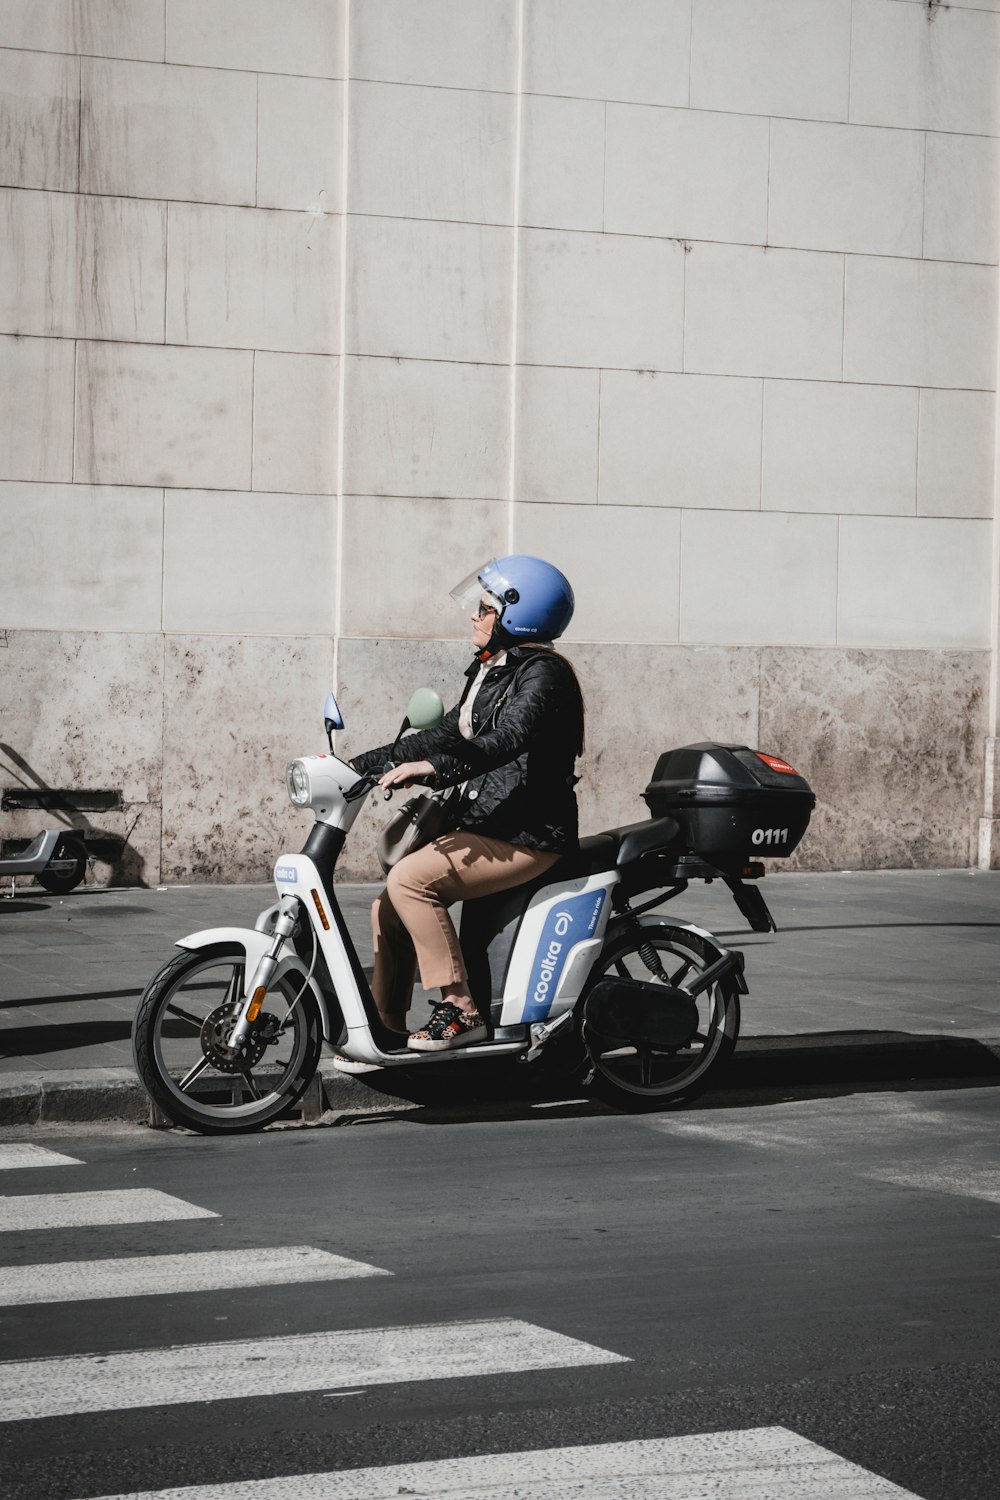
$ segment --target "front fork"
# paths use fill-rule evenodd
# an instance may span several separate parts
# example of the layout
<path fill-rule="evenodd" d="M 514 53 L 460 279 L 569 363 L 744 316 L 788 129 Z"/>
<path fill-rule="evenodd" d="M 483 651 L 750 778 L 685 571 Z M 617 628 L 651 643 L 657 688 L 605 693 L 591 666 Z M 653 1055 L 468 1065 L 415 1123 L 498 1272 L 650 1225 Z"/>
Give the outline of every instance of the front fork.
<path fill-rule="evenodd" d="M 296 896 L 286 894 L 280 897 L 279 911 L 275 919 L 273 943 L 257 964 L 228 1044 L 231 1049 L 238 1051 L 244 1047 L 249 1037 L 251 1027 L 258 1017 L 272 979 L 278 966 L 280 952 L 287 939 L 291 938 L 298 925 L 298 912 L 299 902 Z"/>

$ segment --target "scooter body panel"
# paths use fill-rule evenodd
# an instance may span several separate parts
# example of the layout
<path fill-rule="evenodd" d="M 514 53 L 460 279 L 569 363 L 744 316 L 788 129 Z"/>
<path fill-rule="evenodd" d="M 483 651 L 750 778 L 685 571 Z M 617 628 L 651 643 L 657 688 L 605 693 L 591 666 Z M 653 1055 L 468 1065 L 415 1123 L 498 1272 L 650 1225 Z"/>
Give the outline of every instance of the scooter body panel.
<path fill-rule="evenodd" d="M 45 869 L 52 857 L 59 839 L 63 830 L 50 829 L 38 834 L 24 850 L 15 855 L 10 855 L 0 859 L 0 875 L 5 876 L 36 874 Z"/>
<path fill-rule="evenodd" d="M 608 871 L 541 888 L 532 898 L 521 921 L 508 970 L 501 1014 L 501 1026 L 547 1021 L 572 1008 L 578 1000 L 594 962 L 602 948 L 611 908 L 611 892 L 619 878 L 616 872 Z"/>

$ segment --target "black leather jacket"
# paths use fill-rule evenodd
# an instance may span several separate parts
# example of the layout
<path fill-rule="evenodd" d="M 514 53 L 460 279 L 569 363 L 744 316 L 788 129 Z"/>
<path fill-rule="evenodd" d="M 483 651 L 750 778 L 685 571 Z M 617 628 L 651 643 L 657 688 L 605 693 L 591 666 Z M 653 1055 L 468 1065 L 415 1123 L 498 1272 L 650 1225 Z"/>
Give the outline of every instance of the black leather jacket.
<path fill-rule="evenodd" d="M 509 647 L 505 661 L 487 673 L 475 697 L 471 716 L 476 738 L 467 741 L 459 731 L 459 712 L 481 666 L 478 655 L 466 672 L 467 680 L 461 699 L 436 728 L 407 735 L 395 753 L 397 762 L 427 759 L 435 768 L 434 786 L 442 788 L 466 782 L 458 809 L 458 828 L 534 849 L 558 852 L 574 851 L 578 841 L 578 823 L 574 767 L 583 736 L 583 706 L 574 674 L 564 659 L 548 649 Z M 393 746 L 384 746 L 352 757 L 352 764 L 361 772 L 379 769 L 386 761 Z"/>

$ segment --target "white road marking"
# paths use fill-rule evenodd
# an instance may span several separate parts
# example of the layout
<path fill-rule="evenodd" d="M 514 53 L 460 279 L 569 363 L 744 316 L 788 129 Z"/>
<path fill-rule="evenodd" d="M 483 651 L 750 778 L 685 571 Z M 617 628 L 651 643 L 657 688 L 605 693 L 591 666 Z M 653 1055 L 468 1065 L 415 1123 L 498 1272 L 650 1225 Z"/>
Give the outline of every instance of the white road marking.
<path fill-rule="evenodd" d="M 218 1251 L 0 1267 L 0 1306 L 91 1300 L 370 1277 L 389 1276 L 389 1271 L 307 1246 L 288 1246 L 272 1248 Z"/>
<path fill-rule="evenodd" d="M 474 1377 L 555 1368 L 630 1362 L 625 1357 L 521 1321 L 501 1320 L 326 1332 L 295 1336 L 172 1347 L 110 1354 L 0 1363 L 0 1422 L 100 1411 L 418 1381 Z"/>
<path fill-rule="evenodd" d="M 976 1168 L 956 1166 L 942 1171 L 913 1171 L 882 1169 L 864 1174 L 870 1178 L 897 1186 L 972 1198 L 1000 1204 L 1000 1169 Z"/>
<path fill-rule="evenodd" d="M 104 1191 L 0 1197 L 0 1232 L 91 1226 L 105 1226 L 214 1217 L 219 1215 L 157 1190 L 143 1189 L 123 1189 Z"/>
<path fill-rule="evenodd" d="M 0 1146 L 0 1170 L 6 1170 L 22 1168 L 77 1165 L 83 1163 L 77 1159 L 28 1143 L 18 1143 Z"/>
<path fill-rule="evenodd" d="M 396 1500 L 403 1494 L 426 1500 L 608 1500 L 919 1500 L 914 1494 L 781 1427 L 772 1427 L 654 1440 L 552 1449 L 211 1485 L 176 1488 L 108 1497 L 103 1500 Z"/>

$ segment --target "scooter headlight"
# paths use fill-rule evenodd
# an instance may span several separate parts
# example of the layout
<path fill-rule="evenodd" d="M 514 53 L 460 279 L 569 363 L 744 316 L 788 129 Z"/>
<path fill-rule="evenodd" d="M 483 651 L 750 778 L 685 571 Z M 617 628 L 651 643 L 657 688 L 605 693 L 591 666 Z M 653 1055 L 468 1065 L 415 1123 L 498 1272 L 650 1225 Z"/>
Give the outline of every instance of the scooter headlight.
<path fill-rule="evenodd" d="M 286 769 L 286 785 L 291 802 L 298 806 L 305 806 L 309 804 L 311 797 L 310 781 L 306 768 L 300 760 L 290 762 Z"/>

